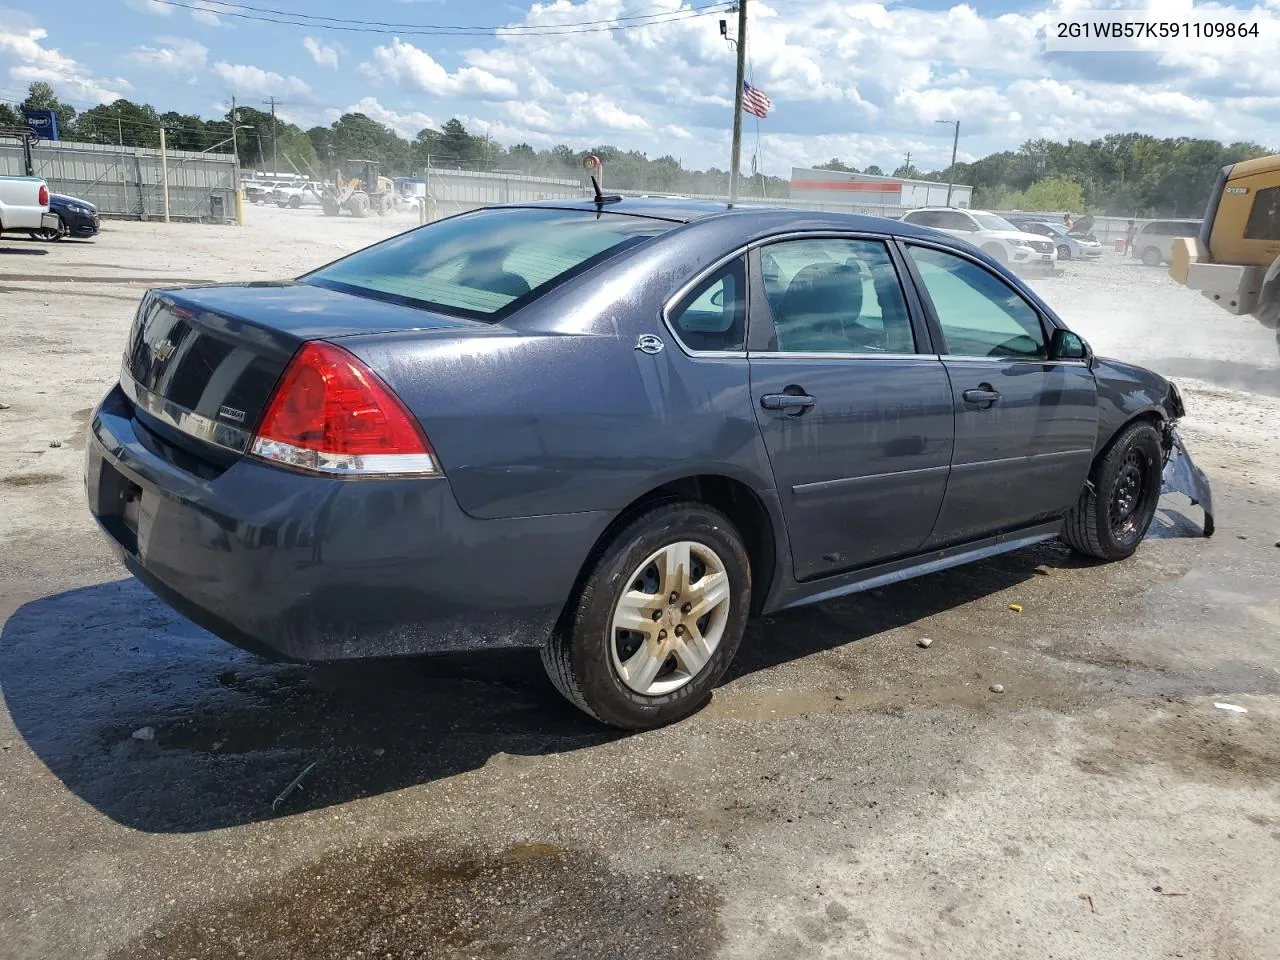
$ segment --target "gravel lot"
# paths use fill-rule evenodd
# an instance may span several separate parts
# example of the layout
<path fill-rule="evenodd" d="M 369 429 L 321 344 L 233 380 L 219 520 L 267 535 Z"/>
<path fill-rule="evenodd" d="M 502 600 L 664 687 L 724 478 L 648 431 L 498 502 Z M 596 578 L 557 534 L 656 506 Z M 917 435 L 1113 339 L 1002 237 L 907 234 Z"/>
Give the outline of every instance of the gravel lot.
<path fill-rule="evenodd" d="M 1151 365 L 1180 381 L 1190 409 L 1183 434 L 1216 487 L 1218 535 L 1200 538 L 1200 510 L 1169 496 L 1143 549 L 1122 565 L 1091 566 L 1054 544 L 753 624 L 731 676 L 705 712 L 668 730 L 625 737 L 597 727 L 560 701 L 529 654 L 311 666 L 264 664 L 200 632 L 128 579 L 87 516 L 81 483 L 84 429 L 92 407 L 113 380 L 137 297 L 151 283 L 291 276 L 413 223 L 407 219 L 327 220 L 316 211 L 251 208 L 246 228 L 109 222 L 95 243 L 0 242 L 0 598 L 0 958 L 713 958 L 1205 958 L 1271 960 L 1280 955 L 1280 505 L 1280 359 L 1272 332 L 1220 312 L 1163 275 L 1113 255 L 1036 284 L 1098 351 Z M 273 810 L 274 798 L 312 761 L 304 786 Z"/>

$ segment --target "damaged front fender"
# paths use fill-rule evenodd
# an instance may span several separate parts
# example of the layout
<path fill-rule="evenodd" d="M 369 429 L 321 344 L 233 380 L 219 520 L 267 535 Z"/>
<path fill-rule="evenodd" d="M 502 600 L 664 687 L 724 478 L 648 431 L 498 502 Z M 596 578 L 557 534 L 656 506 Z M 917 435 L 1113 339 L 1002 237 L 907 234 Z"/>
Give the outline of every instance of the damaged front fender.
<path fill-rule="evenodd" d="M 1164 468 L 1162 482 L 1162 493 L 1181 493 L 1190 498 L 1192 503 L 1200 505 L 1204 513 L 1204 536 L 1212 536 L 1215 530 L 1211 489 L 1207 476 L 1192 460 L 1176 427 L 1170 426 L 1168 430 L 1169 452 Z"/>

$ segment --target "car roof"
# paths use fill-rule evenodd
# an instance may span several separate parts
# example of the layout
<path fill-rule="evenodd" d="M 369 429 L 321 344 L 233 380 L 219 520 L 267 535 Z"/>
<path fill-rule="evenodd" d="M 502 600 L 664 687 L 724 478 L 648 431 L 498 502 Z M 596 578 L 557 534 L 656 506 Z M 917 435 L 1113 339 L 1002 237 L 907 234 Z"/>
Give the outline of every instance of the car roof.
<path fill-rule="evenodd" d="M 723 202 L 651 197 L 627 197 L 598 206 L 594 200 L 552 200 L 500 205 L 489 209 L 564 209 L 651 218 L 686 224 L 716 221 L 735 223 L 741 233 L 761 236 L 790 229 L 852 231 L 938 239 L 939 233 L 930 229 L 886 217 L 757 204 L 736 204 L 731 206 Z"/>

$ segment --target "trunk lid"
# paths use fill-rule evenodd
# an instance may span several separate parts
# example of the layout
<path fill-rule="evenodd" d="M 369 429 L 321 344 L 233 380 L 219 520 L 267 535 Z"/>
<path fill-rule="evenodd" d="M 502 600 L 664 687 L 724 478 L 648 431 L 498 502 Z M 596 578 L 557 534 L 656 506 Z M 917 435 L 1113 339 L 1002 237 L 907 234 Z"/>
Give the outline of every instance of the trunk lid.
<path fill-rule="evenodd" d="M 245 451 L 281 374 L 303 342 L 314 339 L 332 340 L 351 335 L 422 330 L 493 331 L 488 325 L 291 281 L 198 287 L 149 291 L 140 305 L 122 362 L 121 384 L 140 412 L 138 417 L 153 434 L 191 454 L 224 465 Z"/>

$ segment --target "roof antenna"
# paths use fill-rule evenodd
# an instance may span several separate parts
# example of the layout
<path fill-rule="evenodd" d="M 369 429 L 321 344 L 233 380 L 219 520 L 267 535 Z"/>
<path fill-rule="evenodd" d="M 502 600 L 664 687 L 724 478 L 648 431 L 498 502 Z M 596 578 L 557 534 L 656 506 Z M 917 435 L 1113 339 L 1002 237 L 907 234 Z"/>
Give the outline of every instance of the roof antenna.
<path fill-rule="evenodd" d="M 622 198 L 620 195 L 604 195 L 598 180 L 593 173 L 590 177 L 594 192 L 594 202 L 598 207 L 610 203 L 621 202 Z"/>

